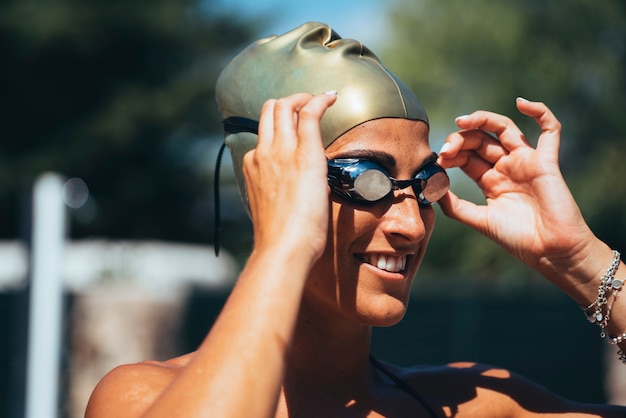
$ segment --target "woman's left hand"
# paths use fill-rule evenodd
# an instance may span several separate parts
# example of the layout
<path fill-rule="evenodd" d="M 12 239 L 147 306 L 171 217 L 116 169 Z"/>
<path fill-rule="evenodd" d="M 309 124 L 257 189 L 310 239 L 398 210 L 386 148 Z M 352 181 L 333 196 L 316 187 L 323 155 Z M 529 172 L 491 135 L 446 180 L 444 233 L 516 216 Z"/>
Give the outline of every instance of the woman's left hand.
<path fill-rule="evenodd" d="M 472 227 L 499 244 L 518 259 L 553 279 L 555 269 L 568 268 L 580 262 L 587 256 L 585 248 L 591 245 L 596 238 L 588 227 L 561 174 L 558 161 L 561 125 L 545 104 L 519 98 L 516 103 L 520 112 L 535 119 L 541 130 L 536 149 L 532 147 L 518 127 L 508 117 L 485 111 L 479 111 L 457 118 L 456 123 L 462 130 L 450 135 L 440 153 L 439 163 L 446 168 L 459 167 L 480 187 L 486 198 L 486 205 L 478 205 L 459 198 L 451 192 L 440 201 L 441 208 L 446 215 Z"/>

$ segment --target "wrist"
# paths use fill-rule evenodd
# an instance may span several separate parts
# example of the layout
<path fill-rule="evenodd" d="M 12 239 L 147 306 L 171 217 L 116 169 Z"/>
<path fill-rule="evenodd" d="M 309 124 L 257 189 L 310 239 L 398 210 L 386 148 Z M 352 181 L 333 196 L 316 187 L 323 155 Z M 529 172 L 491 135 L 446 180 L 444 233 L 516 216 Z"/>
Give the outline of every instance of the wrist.
<path fill-rule="evenodd" d="M 613 260 L 613 253 L 610 247 L 594 236 L 592 240 L 582 240 L 578 248 L 573 249 L 567 255 L 561 256 L 545 257 L 541 259 L 538 271 L 555 284 L 581 306 L 587 306 L 596 300 L 601 277 L 607 270 Z"/>
<path fill-rule="evenodd" d="M 594 280 L 597 284 L 596 297 L 590 304 L 581 306 L 585 313 L 589 322 L 596 324 L 600 329 L 600 337 L 609 344 L 618 346 L 620 349 L 618 353 L 619 360 L 626 365 L 626 354 L 623 352 L 626 347 L 626 323 L 624 320 L 626 317 L 626 304 L 623 299 L 619 297 L 625 281 L 624 274 L 626 267 L 620 260 L 622 255 L 617 251 L 612 249 L 612 259 L 605 271 L 598 279 Z"/>

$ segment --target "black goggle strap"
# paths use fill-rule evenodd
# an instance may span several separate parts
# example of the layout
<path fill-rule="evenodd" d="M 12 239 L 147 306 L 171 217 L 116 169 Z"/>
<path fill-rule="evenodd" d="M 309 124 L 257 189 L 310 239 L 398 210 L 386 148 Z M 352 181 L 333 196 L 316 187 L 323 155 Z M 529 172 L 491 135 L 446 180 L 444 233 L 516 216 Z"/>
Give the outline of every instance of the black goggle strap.
<path fill-rule="evenodd" d="M 224 141 L 221 145 L 217 155 L 214 178 L 214 206 L 215 204 L 214 213 L 214 246 L 216 258 L 219 254 L 220 244 L 219 239 L 219 234 L 221 230 L 221 215 L 220 211 L 219 190 L 219 177 L 221 165 L 221 161 L 226 144 Z"/>
<path fill-rule="evenodd" d="M 224 131 L 229 134 L 233 134 L 243 132 L 247 132 L 259 135 L 258 134 L 258 130 L 259 122 L 248 118 L 232 116 L 232 117 L 225 118 L 222 122 L 224 127 Z"/>
<path fill-rule="evenodd" d="M 214 183 L 214 218 L 214 246 L 216 258 L 219 254 L 220 245 L 219 238 L 219 234 L 221 230 L 221 217 L 219 193 L 219 177 L 222 157 L 227 143 L 223 142 L 218 152 L 215 166 Z M 258 134 L 258 122 L 251 119 L 240 117 L 228 117 L 222 121 L 225 133 L 230 134 L 234 134 L 244 132 L 249 132 L 254 134 Z"/>

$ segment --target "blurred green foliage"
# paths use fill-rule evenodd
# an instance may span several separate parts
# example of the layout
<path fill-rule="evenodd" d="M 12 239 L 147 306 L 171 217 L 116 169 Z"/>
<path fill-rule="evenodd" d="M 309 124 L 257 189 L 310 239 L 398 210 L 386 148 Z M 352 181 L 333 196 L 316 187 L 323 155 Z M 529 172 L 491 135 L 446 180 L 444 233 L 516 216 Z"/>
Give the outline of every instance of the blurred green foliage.
<path fill-rule="evenodd" d="M 178 0 L 126 1 L 96 0 L 58 0 L 47 2 L 32 0 L 11 0 L 0 3 L 0 90 L 2 94 L 0 113 L 2 119 L 0 155 L 0 238 L 14 238 L 25 233 L 29 212 L 23 203 L 33 179 L 42 172 L 52 170 L 69 177 L 81 177 L 90 188 L 90 198 L 86 206 L 72 211 L 71 237 L 79 238 L 92 235 L 116 238 L 164 239 L 208 242 L 212 240 L 213 212 L 211 183 L 214 148 L 222 139 L 221 126 L 214 100 L 214 86 L 217 76 L 229 58 L 252 38 L 259 21 L 242 20 L 236 16 L 215 12 L 212 1 Z"/>
<path fill-rule="evenodd" d="M 216 11 L 213 1 L 177 0 L 130 1 L 10 0 L 0 3 L 0 76 L 2 129 L 0 133 L 0 240 L 22 235 L 29 215 L 22 203 L 34 178 L 43 171 L 52 170 L 87 181 L 91 196 L 86 206 L 72 211 L 71 237 L 98 236 L 133 239 L 161 239 L 213 243 L 212 166 L 222 133 L 213 97 L 216 76 L 235 51 L 257 37 L 268 20 L 245 20 Z M 447 133 L 455 130 L 454 117 L 481 108 L 509 115 L 524 129 L 532 143 L 538 133 L 535 124 L 515 111 L 514 99 L 518 96 L 546 102 L 564 124 L 562 159 L 563 170 L 584 213 L 597 234 L 616 248 L 626 249 L 626 167 L 621 160 L 626 148 L 626 15 L 626 4 L 621 0 L 572 0 L 566 3 L 540 0 L 511 0 L 503 3 L 484 0 L 396 0 L 385 3 L 390 39 L 375 53 L 419 95 L 431 118 L 433 148 L 440 146 Z M 490 242 L 441 215 L 421 275 L 435 279 L 416 282 L 432 286 L 463 283 L 463 289 L 482 283 L 511 290 L 540 280 Z M 222 168 L 223 247 L 244 258 L 250 247 L 252 233 L 227 167 Z M 480 203 L 481 195 L 459 172 L 452 172 L 454 191 Z"/>
<path fill-rule="evenodd" d="M 549 105 L 564 126 L 561 151 L 561 162 L 564 173 L 585 216 L 597 234 L 616 248 L 626 249 L 626 167 L 621 160 L 626 150 L 626 58 L 626 3 L 621 0 L 574 0 L 566 2 L 535 0 L 510 0 L 505 2 L 450 0 L 396 0 L 393 4 L 389 20 L 391 36 L 384 51 L 378 53 L 387 65 L 412 87 L 428 111 L 431 118 L 433 148 L 440 146 L 447 133 L 455 130 L 454 117 L 479 109 L 490 110 L 510 116 L 523 129 L 532 144 L 536 141 L 538 131 L 534 122 L 517 111 L 514 103 L 517 96 L 542 101 Z M 446 284 L 445 276 L 466 286 L 483 282 L 512 289 L 533 282 L 534 273 L 514 262 L 498 248 L 477 234 L 447 219 L 441 215 L 423 269 L 424 274 Z M 482 202 L 482 196 L 457 173 L 453 173 L 453 191 L 476 202 Z"/>

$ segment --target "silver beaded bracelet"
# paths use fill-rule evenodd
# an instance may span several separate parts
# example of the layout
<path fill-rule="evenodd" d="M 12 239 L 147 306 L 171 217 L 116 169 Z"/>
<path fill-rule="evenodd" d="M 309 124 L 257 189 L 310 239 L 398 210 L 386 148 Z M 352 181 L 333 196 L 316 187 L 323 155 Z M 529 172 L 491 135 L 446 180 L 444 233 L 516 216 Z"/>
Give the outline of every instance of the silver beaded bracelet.
<path fill-rule="evenodd" d="M 608 343 L 612 345 L 616 345 L 621 343 L 624 341 L 626 341 L 626 332 L 615 337 L 611 337 L 607 335 L 606 338 L 605 338 Z"/>
<path fill-rule="evenodd" d="M 619 266 L 620 258 L 620 253 L 613 249 L 613 259 L 610 266 L 605 274 L 601 277 L 598 292 L 598 299 L 586 307 L 582 307 L 589 321 L 598 325 L 601 329 L 600 337 L 605 340 L 610 344 L 615 345 L 619 344 L 626 340 L 626 332 L 614 337 L 609 336 L 606 330 L 611 317 L 611 313 L 613 305 L 624 283 L 624 280 L 615 279 L 615 274 Z M 622 350 L 618 350 L 618 354 L 619 360 L 626 365 L 626 355 Z M 606 305 L 606 312 L 603 312 L 603 305 Z"/>
<path fill-rule="evenodd" d="M 602 311 L 602 306 L 608 303 L 607 295 L 613 288 L 612 284 L 614 280 L 615 273 L 619 265 L 620 259 L 620 253 L 613 249 L 613 258 L 610 266 L 606 273 L 601 277 L 599 286 L 597 299 L 585 309 L 589 322 L 596 323 L 603 328 L 606 326 L 605 316 Z M 586 312 L 595 307 L 593 314 L 589 314 Z"/>

